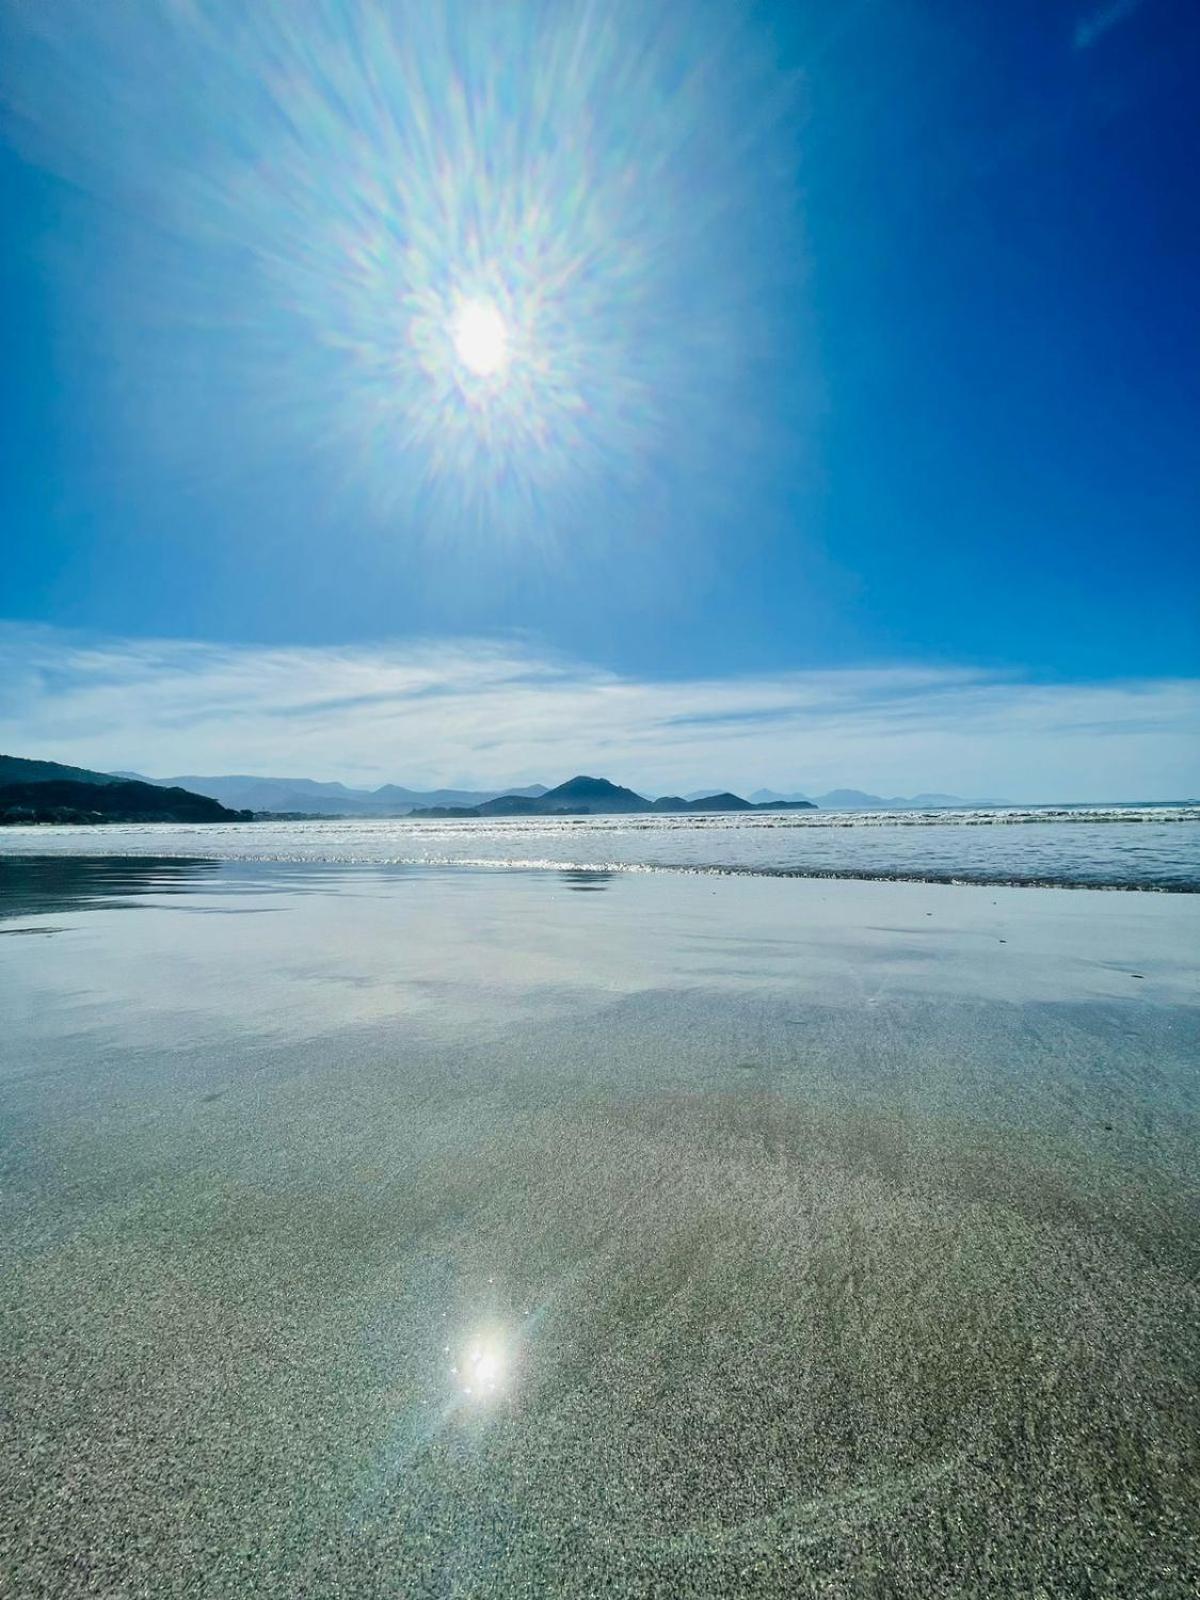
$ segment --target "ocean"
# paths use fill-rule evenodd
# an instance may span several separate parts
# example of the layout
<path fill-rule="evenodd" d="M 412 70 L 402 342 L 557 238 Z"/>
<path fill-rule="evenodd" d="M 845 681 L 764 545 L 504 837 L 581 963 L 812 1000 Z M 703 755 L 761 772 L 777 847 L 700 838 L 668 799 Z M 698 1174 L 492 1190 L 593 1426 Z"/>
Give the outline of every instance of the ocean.
<path fill-rule="evenodd" d="M 710 872 L 1188 891 L 1200 891 L 1200 805 L 1169 806 L 1019 807 L 926 811 L 774 813 L 468 820 L 331 820 L 234 824 L 11 828 L 0 831 L 0 855 L 30 853 L 189 856 L 242 860 L 544 868 L 617 871 L 667 869 Z"/>

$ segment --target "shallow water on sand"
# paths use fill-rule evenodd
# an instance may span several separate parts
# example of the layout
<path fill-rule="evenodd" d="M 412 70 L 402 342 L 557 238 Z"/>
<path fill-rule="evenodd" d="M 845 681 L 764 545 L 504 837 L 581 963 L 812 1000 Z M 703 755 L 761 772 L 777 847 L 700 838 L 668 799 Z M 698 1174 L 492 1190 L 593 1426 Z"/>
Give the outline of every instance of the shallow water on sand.
<path fill-rule="evenodd" d="M 0 860 L 0 1123 L 4 1138 L 4 1562 L 12 1593 L 197 1595 L 1193 1595 L 1200 1572 L 1198 993 L 1195 897 L 897 884 L 91 858 Z"/>

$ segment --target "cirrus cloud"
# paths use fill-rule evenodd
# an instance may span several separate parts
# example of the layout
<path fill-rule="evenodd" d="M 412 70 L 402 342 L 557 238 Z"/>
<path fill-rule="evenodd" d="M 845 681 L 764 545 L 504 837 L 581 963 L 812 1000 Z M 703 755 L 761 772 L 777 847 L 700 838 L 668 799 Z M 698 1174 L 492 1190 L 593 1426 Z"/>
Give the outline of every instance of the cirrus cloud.
<path fill-rule="evenodd" d="M 714 785 L 819 791 L 846 784 L 889 793 L 933 789 L 1027 800 L 1175 798 L 1200 791 L 1200 682 L 1185 679 L 1046 684 L 965 667 L 900 664 L 715 678 L 641 679 L 548 653 L 516 639 L 469 639 L 335 647 L 225 645 L 195 641 L 95 638 L 46 627 L 0 627 L 0 749 L 109 770 L 305 776 L 371 786 L 391 781 L 415 787 L 556 782 L 577 771 L 593 771 L 654 794 Z"/>

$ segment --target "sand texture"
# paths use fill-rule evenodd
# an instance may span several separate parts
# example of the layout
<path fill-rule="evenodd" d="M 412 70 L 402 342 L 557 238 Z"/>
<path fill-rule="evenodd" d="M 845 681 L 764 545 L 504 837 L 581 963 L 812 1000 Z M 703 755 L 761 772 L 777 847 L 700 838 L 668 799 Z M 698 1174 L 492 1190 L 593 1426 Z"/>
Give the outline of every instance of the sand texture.
<path fill-rule="evenodd" d="M 622 878 L 589 895 L 556 875 L 290 870 L 241 867 L 10 880 L 0 970 L 3 1160 L 2 1593 L 25 1597 L 868 1596 L 1194 1596 L 1200 1583 L 1200 1198 L 1194 897 L 864 884 Z M 478 1348 L 495 1352 L 494 1390 L 465 1394 Z"/>

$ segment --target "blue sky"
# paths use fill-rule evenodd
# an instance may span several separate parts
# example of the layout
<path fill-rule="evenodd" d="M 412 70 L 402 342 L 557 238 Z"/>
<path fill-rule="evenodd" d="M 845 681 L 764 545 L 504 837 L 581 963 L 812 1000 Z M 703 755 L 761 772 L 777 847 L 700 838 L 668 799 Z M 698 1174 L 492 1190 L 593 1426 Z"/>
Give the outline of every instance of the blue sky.
<path fill-rule="evenodd" d="M 1200 789 L 1196 735 L 1200 215 L 1196 203 L 1200 10 L 1183 0 L 947 5 L 918 0 L 833 5 L 515 6 L 159 0 L 123 7 L 0 0 L 0 195 L 8 239 L 0 269 L 0 509 L 3 519 L 1 737 L 8 748 L 102 765 L 483 783 L 561 777 L 565 683 L 594 720 L 606 771 L 650 788 L 718 782 L 1127 797 Z M 508 339 L 503 373 L 482 377 L 455 364 L 454 319 L 463 302 L 499 307 Z M 409 698 L 419 684 L 462 715 L 429 725 Z M 467 684 L 507 733 L 495 739 L 469 710 Z M 311 690 L 298 706 L 283 691 L 282 659 Z M 242 685 L 241 721 L 221 715 L 230 675 Z M 362 718 L 361 677 L 389 719 Z"/>

